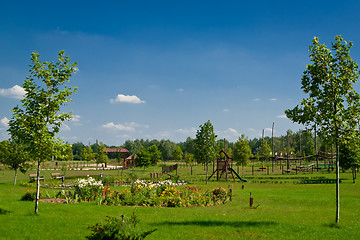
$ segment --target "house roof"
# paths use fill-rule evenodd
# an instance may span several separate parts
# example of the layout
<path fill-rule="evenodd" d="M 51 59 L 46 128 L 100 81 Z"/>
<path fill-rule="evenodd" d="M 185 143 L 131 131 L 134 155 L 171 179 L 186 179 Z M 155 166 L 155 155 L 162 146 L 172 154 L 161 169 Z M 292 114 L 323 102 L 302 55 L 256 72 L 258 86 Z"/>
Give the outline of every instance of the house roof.
<path fill-rule="evenodd" d="M 124 153 L 129 153 L 129 151 L 125 148 L 106 148 L 105 151 L 107 153 L 119 153 L 117 152 Z"/>

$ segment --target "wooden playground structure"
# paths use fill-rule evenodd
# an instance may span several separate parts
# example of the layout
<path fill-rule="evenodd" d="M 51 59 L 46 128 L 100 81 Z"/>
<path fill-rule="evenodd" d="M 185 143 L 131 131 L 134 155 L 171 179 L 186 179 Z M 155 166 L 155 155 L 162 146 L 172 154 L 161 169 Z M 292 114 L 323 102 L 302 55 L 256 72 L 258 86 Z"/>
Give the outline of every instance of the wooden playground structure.
<path fill-rule="evenodd" d="M 223 154 L 224 154 L 224 159 L 222 159 L 218 158 L 216 161 L 216 168 L 213 172 L 208 179 L 209 181 L 216 172 L 217 182 L 225 173 L 225 177 L 226 181 L 228 181 L 228 177 L 230 173 L 232 177 L 235 182 L 235 178 L 234 175 L 239 178 L 242 182 L 247 182 L 247 180 L 242 178 L 232 167 L 231 168 L 230 161 L 233 159 L 229 157 L 225 150 L 221 150 L 218 155 Z"/>

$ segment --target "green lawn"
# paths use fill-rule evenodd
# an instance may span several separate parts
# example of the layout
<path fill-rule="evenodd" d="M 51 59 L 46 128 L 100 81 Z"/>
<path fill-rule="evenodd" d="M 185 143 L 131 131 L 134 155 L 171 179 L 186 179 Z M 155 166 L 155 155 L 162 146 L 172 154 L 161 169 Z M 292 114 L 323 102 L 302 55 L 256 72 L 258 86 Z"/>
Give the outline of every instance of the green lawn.
<path fill-rule="evenodd" d="M 232 185 L 234 194 L 232 202 L 224 205 L 213 207 L 191 207 L 185 208 L 137 207 L 137 213 L 141 221 L 140 225 L 144 230 L 156 228 L 158 230 L 145 239 L 360 239 L 360 183 L 353 184 L 350 173 L 340 174 L 343 181 L 340 187 L 341 195 L 340 223 L 335 226 L 335 184 L 297 184 L 303 178 L 334 178 L 334 173 L 319 172 L 283 175 L 278 171 L 267 176 L 267 172 L 256 171 L 253 176 L 251 167 L 244 168 L 244 177 L 249 180 L 244 189 L 239 181 L 216 181 L 214 176 L 207 186 L 204 180 L 204 171 L 202 166 L 198 166 L 193 169 L 193 175 L 190 175 L 190 169 L 185 167 L 178 169 L 180 179 L 187 180 L 193 185 L 206 189 L 212 189 L 219 186 L 227 188 Z M 34 202 L 19 202 L 20 198 L 31 185 L 21 187 L 21 182 L 28 182 L 28 176 L 20 173 L 17 187 L 12 185 L 13 172 L 8 170 L 0 172 L 0 208 L 11 212 L 0 214 L 0 239 L 84 239 L 90 232 L 87 227 L 104 220 L 105 216 L 112 216 L 129 215 L 134 207 L 104 206 L 99 206 L 94 203 L 60 204 L 40 203 L 38 216 L 34 215 Z M 130 172 L 140 178 L 148 177 L 152 167 L 144 171 L 143 169 L 125 170 L 122 176 L 120 171 L 103 171 L 105 177 L 112 177 L 125 180 Z M 261 204 L 257 209 L 249 209 L 249 196 L 251 191 L 255 205 Z M 86 175 L 86 171 L 66 171 L 67 176 Z M 48 188 L 41 189 L 52 195 L 55 190 Z M 46 171 L 43 175 L 48 179 L 51 171 Z M 100 174 L 100 170 L 91 172 L 95 175 Z M 45 183 L 51 183 L 55 185 L 54 181 L 45 180 Z M 71 183 L 71 179 L 65 181 Z M 239 174 L 243 173 L 240 168 Z"/>

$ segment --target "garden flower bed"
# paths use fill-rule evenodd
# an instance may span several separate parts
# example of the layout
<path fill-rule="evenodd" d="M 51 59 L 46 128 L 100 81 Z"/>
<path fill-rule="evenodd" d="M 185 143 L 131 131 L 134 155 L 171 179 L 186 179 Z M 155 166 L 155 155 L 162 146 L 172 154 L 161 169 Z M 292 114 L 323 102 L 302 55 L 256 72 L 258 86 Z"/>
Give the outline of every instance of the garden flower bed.
<path fill-rule="evenodd" d="M 112 189 L 108 187 L 104 187 L 102 183 L 90 177 L 87 179 L 78 179 L 74 185 L 74 192 L 62 190 L 59 194 L 59 197 L 66 197 L 68 203 L 83 201 L 96 202 L 100 205 L 134 206 L 149 206 L 172 207 L 206 206 L 213 206 L 226 203 L 231 200 L 231 192 L 223 188 L 215 188 L 212 190 L 203 190 L 200 188 L 193 186 L 187 186 L 185 182 L 174 183 L 168 180 L 155 182 L 146 180 L 137 180 L 130 184 L 120 191 Z"/>

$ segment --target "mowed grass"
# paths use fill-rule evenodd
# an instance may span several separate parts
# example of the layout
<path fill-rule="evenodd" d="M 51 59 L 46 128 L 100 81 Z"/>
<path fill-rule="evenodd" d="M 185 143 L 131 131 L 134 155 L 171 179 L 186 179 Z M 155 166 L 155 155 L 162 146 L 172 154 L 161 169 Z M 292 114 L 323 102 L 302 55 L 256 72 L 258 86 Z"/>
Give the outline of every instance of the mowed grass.
<path fill-rule="evenodd" d="M 246 182 L 244 190 L 240 181 L 215 181 L 215 177 L 206 185 L 204 179 L 204 171 L 202 166 L 198 166 L 193 169 L 193 176 L 187 168 L 179 168 L 178 173 L 183 180 L 191 179 L 191 184 L 200 187 L 205 190 L 220 186 L 227 188 L 232 185 L 234 196 L 232 202 L 221 206 L 211 207 L 167 208 L 155 207 L 137 207 L 137 213 L 141 221 L 139 225 L 145 230 L 157 228 L 157 231 L 147 237 L 147 239 L 360 239 L 360 183 L 352 183 L 350 172 L 341 174 L 343 181 L 340 187 L 341 195 L 340 223 L 335 226 L 335 184 L 303 184 L 287 183 L 283 184 Z M 83 239 L 91 233 L 88 227 L 98 222 L 103 222 L 106 216 L 119 216 L 123 213 L 126 217 L 133 211 L 133 207 L 105 206 L 99 206 L 94 203 L 60 204 L 40 203 L 38 216 L 34 215 L 34 203 L 18 201 L 29 187 L 20 186 L 20 181 L 28 181 L 27 175 L 20 174 L 18 186 L 12 186 L 13 171 L 0 172 L 0 208 L 11 212 L 0 216 L 0 239 Z M 253 177 L 249 167 L 244 174 L 254 180 L 258 179 L 274 178 L 280 180 L 294 179 L 297 175 L 267 175 L 262 172 L 257 172 Z M 306 173 L 297 177 L 323 177 L 334 178 L 331 174 L 313 173 Z M 131 172 L 142 178 L 148 176 L 151 168 L 147 170 L 137 169 Z M 249 204 L 250 191 L 254 199 L 254 206 L 259 205 L 257 209 L 250 209 Z M 118 176 L 119 171 L 106 171 L 103 175 Z M 41 189 L 53 194 L 55 189 Z M 125 170 L 124 175 L 128 174 L 131 170 Z M 66 174 L 76 174 L 70 171 Z M 44 173 L 45 177 L 50 173 Z"/>

